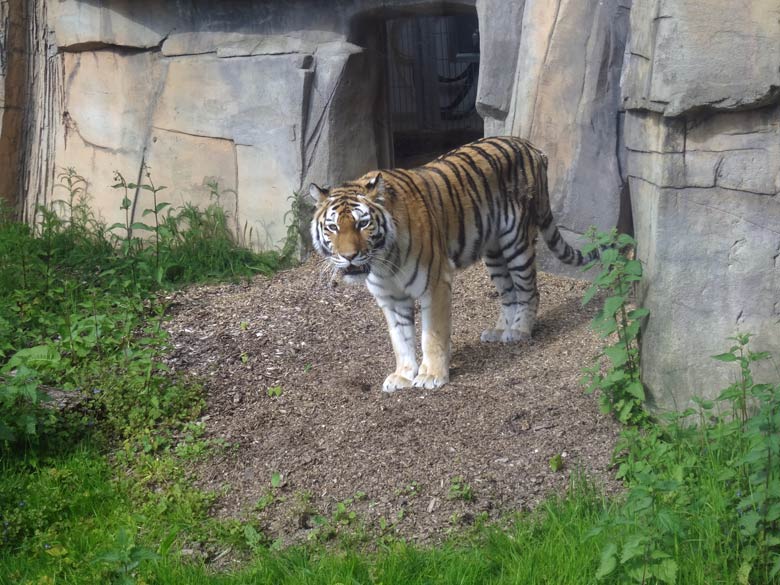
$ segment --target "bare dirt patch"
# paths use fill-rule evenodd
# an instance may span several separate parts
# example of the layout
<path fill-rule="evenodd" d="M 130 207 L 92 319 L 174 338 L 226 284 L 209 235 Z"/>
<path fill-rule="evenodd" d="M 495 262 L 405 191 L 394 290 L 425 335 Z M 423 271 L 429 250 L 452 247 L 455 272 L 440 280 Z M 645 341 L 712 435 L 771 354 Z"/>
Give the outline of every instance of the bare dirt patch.
<path fill-rule="evenodd" d="M 193 473 L 199 485 L 222 492 L 214 511 L 219 516 L 252 519 L 271 537 L 290 543 L 326 533 L 330 528 L 390 533 L 420 541 L 436 541 L 458 526 L 534 506 L 551 492 L 564 490 L 571 474 L 580 469 L 601 484 L 609 484 L 609 463 L 618 428 L 607 416 L 599 414 L 594 397 L 584 395 L 578 382 L 582 368 L 598 350 L 598 338 L 587 329 L 593 310 L 579 307 L 586 282 L 540 274 L 541 307 L 533 343 L 513 345 L 481 345 L 480 332 L 495 321 L 499 303 L 483 267 L 477 266 L 458 274 L 455 282 L 453 320 L 453 360 L 450 384 L 435 391 L 406 390 L 391 394 L 381 393 L 382 380 L 395 366 L 383 316 L 365 287 L 331 286 L 314 260 L 301 267 L 247 284 L 197 287 L 176 295 L 170 327 L 174 344 L 170 365 L 202 376 L 207 386 L 207 433 L 237 446 L 197 466 Z M 564 468 L 554 472 L 549 460 L 561 454 Z M 280 473 L 282 486 L 271 489 L 271 477 Z M 281 396 L 269 397 L 268 388 L 280 388 Z"/>

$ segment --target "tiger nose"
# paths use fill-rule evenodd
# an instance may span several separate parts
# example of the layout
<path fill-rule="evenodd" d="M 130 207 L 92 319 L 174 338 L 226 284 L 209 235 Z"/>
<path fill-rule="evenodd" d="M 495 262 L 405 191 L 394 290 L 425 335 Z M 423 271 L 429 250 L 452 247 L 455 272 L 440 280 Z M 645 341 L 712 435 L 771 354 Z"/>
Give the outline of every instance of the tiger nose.
<path fill-rule="evenodd" d="M 349 254 L 342 254 L 342 256 L 345 260 L 350 261 L 351 261 L 357 257 L 358 255 L 358 253 L 356 251 L 355 253 Z"/>

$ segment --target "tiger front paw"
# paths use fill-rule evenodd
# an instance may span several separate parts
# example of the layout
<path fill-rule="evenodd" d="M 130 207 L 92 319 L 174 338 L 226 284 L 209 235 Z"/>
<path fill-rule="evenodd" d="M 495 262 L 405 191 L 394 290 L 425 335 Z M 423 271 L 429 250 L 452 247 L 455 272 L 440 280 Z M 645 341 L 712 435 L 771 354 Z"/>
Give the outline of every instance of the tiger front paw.
<path fill-rule="evenodd" d="M 504 330 L 500 340 L 501 342 L 506 343 L 525 342 L 530 341 L 531 337 L 531 333 L 517 329 L 507 329 Z"/>
<path fill-rule="evenodd" d="M 449 376 L 448 367 L 444 366 L 434 367 L 430 367 L 423 363 L 420 367 L 418 375 L 414 379 L 413 384 L 415 388 L 430 389 L 439 388 L 449 382 Z"/>
<path fill-rule="evenodd" d="M 391 393 L 401 389 L 413 387 L 413 380 L 397 373 L 391 373 L 385 380 L 382 388 L 383 392 Z"/>
<path fill-rule="evenodd" d="M 501 341 L 504 330 L 502 329 L 485 329 L 482 333 L 480 338 L 482 342 L 487 343 L 493 343 Z"/>
<path fill-rule="evenodd" d="M 413 385 L 415 388 L 430 389 L 440 388 L 449 382 L 449 375 L 418 374 L 413 381 Z"/>

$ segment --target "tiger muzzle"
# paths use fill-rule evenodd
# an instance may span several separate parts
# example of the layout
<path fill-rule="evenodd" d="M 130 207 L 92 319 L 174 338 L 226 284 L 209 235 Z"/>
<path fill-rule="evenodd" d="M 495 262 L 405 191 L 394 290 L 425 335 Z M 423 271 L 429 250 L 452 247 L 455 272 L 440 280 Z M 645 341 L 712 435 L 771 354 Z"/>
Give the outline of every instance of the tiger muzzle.
<path fill-rule="evenodd" d="M 358 265 L 351 265 L 345 268 L 341 269 L 342 274 L 345 275 L 354 276 L 368 274 L 370 271 L 370 267 L 368 263 Z"/>

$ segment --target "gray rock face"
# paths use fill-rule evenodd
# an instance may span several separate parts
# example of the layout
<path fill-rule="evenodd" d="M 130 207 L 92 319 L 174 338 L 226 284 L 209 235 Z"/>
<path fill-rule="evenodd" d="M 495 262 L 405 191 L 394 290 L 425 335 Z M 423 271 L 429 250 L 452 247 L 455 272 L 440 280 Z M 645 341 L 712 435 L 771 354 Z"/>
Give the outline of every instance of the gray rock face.
<path fill-rule="evenodd" d="M 156 3 L 136 2 L 129 0 L 113 0 L 109 2 L 84 2 L 76 0 L 62 0 L 54 3 L 48 3 L 49 10 L 48 15 L 50 29 L 56 32 L 56 38 L 59 49 L 74 51 L 107 46 L 141 48 L 150 48 L 159 45 L 176 26 L 176 12 L 165 2 Z"/>
<path fill-rule="evenodd" d="M 631 45 L 624 83 L 624 105 L 630 109 L 646 109 L 663 113 L 668 116 L 677 116 L 699 109 L 727 110 L 753 108 L 774 102 L 780 95 L 780 5 L 774 0 L 753 0 L 742 8 L 727 0 L 708 0 L 704 2 L 682 2 L 678 0 L 635 0 L 631 12 Z"/>
<path fill-rule="evenodd" d="M 37 194 L 25 199 L 25 217 L 32 217 L 36 206 L 60 197 L 55 178 L 60 168 L 73 167 L 89 180 L 94 209 L 110 224 L 121 218 L 118 195 L 109 188 L 116 170 L 135 182 L 143 165 L 150 166 L 154 182 L 170 187 L 160 194 L 174 204 L 210 202 L 210 182 L 226 191 L 237 234 L 256 248 L 275 248 L 284 244 L 292 196 L 311 180 L 330 185 L 388 163 L 388 127 L 377 114 L 383 112 L 381 47 L 362 48 L 347 41 L 355 15 L 377 9 L 376 1 L 334 2 L 326 9 L 318 2 L 277 3 L 128 1 L 37 0 L 35 16 L 36 58 L 24 58 L 22 65 L 38 68 L 36 86 L 30 90 L 34 111 L 28 116 L 29 140 L 0 128 L 0 139 L 14 146 L 0 149 L 0 156 L 19 151 L 18 144 L 27 141 L 28 165 L 35 168 L 29 173 L 0 173 L 11 191 Z M 147 207 L 143 190 L 133 194 L 137 215 Z M 8 22 L 7 0 L 1 4 L 0 22 Z M 14 29 L 4 25 L 0 30 L 4 36 Z M 398 1 L 394 8 L 414 3 Z"/>
<path fill-rule="evenodd" d="M 628 5 L 617 0 L 572 2 L 536 0 L 512 3 L 513 10 L 498 10 L 499 0 L 479 2 L 482 49 L 478 109 L 484 118 L 486 134 L 511 134 L 528 138 L 548 155 L 550 196 L 555 219 L 572 243 L 583 244 L 579 236 L 592 224 L 604 229 L 617 225 L 622 179 L 618 149 L 620 126 L 618 108 L 620 101 L 620 72 L 628 29 Z M 563 266 L 540 245 L 541 268 L 582 278 L 582 273 Z M 507 74 L 507 70 L 514 70 L 514 83 Z M 509 34 L 489 34 L 494 30 Z"/>
<path fill-rule="evenodd" d="M 525 0 L 508 3 L 504 0 L 481 0 L 476 4 L 480 26 L 480 51 L 481 55 L 479 81 L 476 104 L 477 110 L 484 120 L 486 135 L 501 135 L 507 133 L 505 121 L 510 108 L 515 81 L 515 77 L 507 74 L 516 70 L 519 53 L 520 36 L 517 31 L 522 31 Z"/>
<path fill-rule="evenodd" d="M 244 6 L 213 3 L 198 4 L 116 0 L 98 3 L 73 0 L 51 3 L 40 0 L 36 5 L 45 41 L 39 45 L 41 61 L 57 75 L 35 75 L 44 82 L 34 90 L 38 131 L 30 131 L 30 163 L 36 168 L 22 189 L 40 195 L 26 200 L 26 217 L 33 217 L 35 206 L 60 197 L 55 176 L 62 167 L 73 167 L 89 180 L 94 209 L 109 223 L 120 220 L 119 195 L 108 188 L 116 170 L 135 182 L 143 165 L 150 167 L 155 183 L 169 186 L 160 195 L 174 204 L 210 202 L 210 184 L 218 184 L 230 201 L 222 201 L 232 213 L 236 234 L 257 248 L 276 248 L 285 241 L 291 199 L 307 180 L 330 184 L 379 165 L 376 129 L 365 124 L 376 108 L 378 82 L 366 87 L 359 82 L 376 77 L 361 48 L 345 41 L 350 13 L 344 6 L 336 6 L 309 31 L 301 26 L 312 18 L 311 6 L 303 3 L 288 10 L 284 4 Z M 139 216 L 148 205 L 144 191 L 133 193 L 135 213 Z M 5 129 L 0 136 L 17 150 L 20 137 Z M 331 112 L 335 103 L 345 112 Z"/>
<path fill-rule="evenodd" d="M 780 354 L 780 114 L 777 103 L 780 69 L 780 21 L 776 2 L 752 2 L 750 12 L 737 15 L 727 2 L 688 3 L 635 1 L 631 17 L 631 40 L 624 72 L 625 138 L 628 171 L 639 257 L 645 265 L 645 276 L 640 288 L 640 301 L 651 311 L 642 339 L 643 378 L 658 409 L 682 409 L 691 405 L 692 395 L 714 397 L 737 376 L 733 367 L 710 359 L 730 346 L 726 338 L 738 332 L 754 332 L 754 349 Z M 760 368 L 758 377 L 776 375 Z"/>
<path fill-rule="evenodd" d="M 642 302 L 652 310 L 643 337 L 644 376 L 658 408 L 686 407 L 692 394 L 712 395 L 729 381 L 732 370 L 707 358 L 723 349 L 725 337 L 737 331 L 755 332 L 757 348 L 780 354 L 780 44 L 780 4 L 775 0 L 754 0 L 737 9 L 727 0 L 580 0 L 466 0 L 447 4 L 447 9 L 476 7 L 479 18 L 481 57 L 477 105 L 488 135 L 513 134 L 529 138 L 548 154 L 552 207 L 562 231 L 575 245 L 591 223 L 606 229 L 616 224 L 629 185 L 640 257 L 647 273 L 640 289 Z M 310 182 L 335 184 L 392 161 L 383 38 L 386 19 L 409 14 L 442 12 L 442 2 L 413 0 L 297 0 L 293 2 L 118 0 L 0 0 L 0 194 L 18 200 L 25 219 L 32 219 L 37 205 L 59 197 L 56 175 L 61 167 L 73 166 L 89 180 L 94 206 L 108 223 L 120 219 L 119 194 L 108 188 L 117 169 L 136 182 L 143 164 L 150 166 L 155 183 L 170 186 L 163 194 L 174 204 L 211 202 L 211 184 L 219 185 L 223 204 L 232 214 L 236 234 L 256 247 L 278 247 L 284 241 L 290 198 Z M 560 271 L 560 263 L 541 253 L 541 268 Z M 133 194 L 137 216 L 149 205 L 141 192 Z"/>
<path fill-rule="evenodd" d="M 115 169 L 134 177 L 144 161 L 178 192 L 168 192 L 175 202 L 204 196 L 202 166 L 184 151 L 188 136 L 197 140 L 199 153 L 213 149 L 213 160 L 223 160 L 226 146 L 233 147 L 233 161 L 212 177 L 238 191 L 236 225 L 257 235 L 254 245 L 275 246 L 283 241 L 290 196 L 309 180 L 332 184 L 390 162 L 389 124 L 386 118 L 381 33 L 383 19 L 418 12 L 435 12 L 442 7 L 406 0 L 390 2 L 337 0 L 325 9 L 314 0 L 291 3 L 185 2 L 171 3 L 152 0 L 38 1 L 47 37 L 41 48 L 50 59 L 46 65 L 62 72 L 45 83 L 59 86 L 64 100 L 45 90 L 36 108 L 50 113 L 52 123 L 36 145 L 46 176 L 54 177 L 58 168 L 71 165 L 90 180 L 96 208 L 109 220 L 117 213 L 113 193 L 106 190 Z M 512 133 L 530 138 L 549 154 L 551 195 L 558 223 L 575 237 L 593 223 L 605 228 L 616 222 L 621 181 L 618 151 L 618 80 L 628 22 L 627 8 L 617 0 L 549 3 L 538 0 L 468 0 L 461 4 L 476 7 L 481 21 L 482 60 L 477 102 L 490 134 Z M 27 208 L 55 197 L 53 179 L 34 189 L 43 194 Z M 359 37 L 362 48 L 346 40 Z M 560 271 L 557 261 L 548 266 Z"/>
<path fill-rule="evenodd" d="M 24 52 L 24 41 L 25 33 L 22 23 L 23 5 L 20 0 L 0 0 L 0 169 L 13 169 L 19 166 L 19 145 L 22 136 L 24 95 L 22 89 L 25 85 L 26 63 Z M 15 182 L 11 172 L 0 172 L 0 201 L 12 205 L 14 201 Z"/>

